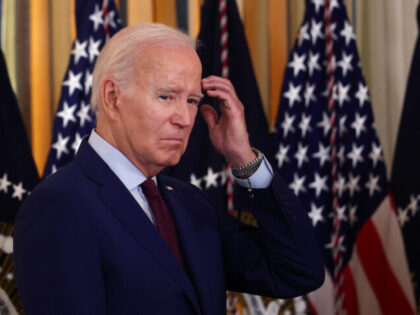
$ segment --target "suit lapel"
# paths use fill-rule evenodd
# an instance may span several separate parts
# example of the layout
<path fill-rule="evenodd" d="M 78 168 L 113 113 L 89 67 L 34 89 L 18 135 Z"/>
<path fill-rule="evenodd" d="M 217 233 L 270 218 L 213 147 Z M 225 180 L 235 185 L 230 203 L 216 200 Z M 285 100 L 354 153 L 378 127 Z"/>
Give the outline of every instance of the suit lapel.
<path fill-rule="evenodd" d="M 182 191 L 167 178 L 160 176 L 158 178 L 159 189 L 165 202 L 170 210 L 175 222 L 186 264 L 191 275 L 191 279 L 195 286 L 204 314 L 206 309 L 212 309 L 207 306 L 208 297 L 213 296 L 206 285 L 205 273 L 200 267 L 204 265 L 202 259 L 200 245 L 190 217 L 186 209 L 196 206 L 196 205 L 190 203 Z"/>
<path fill-rule="evenodd" d="M 124 186 L 115 174 L 109 168 L 84 139 L 76 157 L 76 161 L 81 165 L 87 176 L 99 183 L 101 187 L 98 191 L 98 195 L 103 201 L 119 221 L 167 273 L 183 290 L 195 309 L 197 313 L 200 313 L 198 302 L 194 288 L 188 276 L 183 268 L 171 251 L 152 223 L 130 193 Z"/>

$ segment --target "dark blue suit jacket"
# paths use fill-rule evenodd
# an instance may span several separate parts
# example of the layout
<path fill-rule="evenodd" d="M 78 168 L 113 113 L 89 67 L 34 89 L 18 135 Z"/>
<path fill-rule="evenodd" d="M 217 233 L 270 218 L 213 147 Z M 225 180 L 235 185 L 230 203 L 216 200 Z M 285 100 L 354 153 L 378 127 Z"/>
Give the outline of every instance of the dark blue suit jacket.
<path fill-rule="evenodd" d="M 150 221 L 129 192 L 85 140 L 74 161 L 42 182 L 26 200 L 17 217 L 14 242 L 15 276 L 26 314 L 225 314 L 225 289 L 243 291 L 276 297 L 289 297 L 304 294 L 320 286 L 323 280 L 324 270 L 311 224 L 300 204 L 276 175 L 269 189 L 256 190 L 250 204 L 259 225 L 258 229 L 243 225 L 230 216 L 217 212 L 202 192 L 193 186 L 165 176 L 158 176 L 159 188 L 174 218 L 187 268 L 182 267 Z"/>

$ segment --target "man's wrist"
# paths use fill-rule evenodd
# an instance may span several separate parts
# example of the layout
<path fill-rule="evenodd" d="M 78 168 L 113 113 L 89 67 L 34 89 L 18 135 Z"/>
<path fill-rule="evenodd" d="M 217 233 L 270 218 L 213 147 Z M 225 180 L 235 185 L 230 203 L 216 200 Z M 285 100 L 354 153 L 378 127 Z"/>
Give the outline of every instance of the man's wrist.
<path fill-rule="evenodd" d="M 252 147 L 252 151 L 255 153 L 256 157 L 250 162 L 246 164 L 239 167 L 231 167 L 232 175 L 237 178 L 242 179 L 246 179 L 253 175 L 257 170 L 261 164 L 264 158 L 264 155 L 258 150 Z"/>

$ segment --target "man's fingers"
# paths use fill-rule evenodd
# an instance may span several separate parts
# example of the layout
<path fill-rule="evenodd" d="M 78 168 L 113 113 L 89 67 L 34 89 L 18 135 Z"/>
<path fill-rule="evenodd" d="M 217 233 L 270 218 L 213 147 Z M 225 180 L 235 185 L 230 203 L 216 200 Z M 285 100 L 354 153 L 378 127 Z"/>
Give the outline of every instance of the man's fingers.
<path fill-rule="evenodd" d="M 218 119 L 218 115 L 214 108 L 211 106 L 207 104 L 203 105 L 202 105 L 200 110 L 203 117 L 206 122 L 209 129 L 213 129 L 214 127 L 217 123 Z"/>

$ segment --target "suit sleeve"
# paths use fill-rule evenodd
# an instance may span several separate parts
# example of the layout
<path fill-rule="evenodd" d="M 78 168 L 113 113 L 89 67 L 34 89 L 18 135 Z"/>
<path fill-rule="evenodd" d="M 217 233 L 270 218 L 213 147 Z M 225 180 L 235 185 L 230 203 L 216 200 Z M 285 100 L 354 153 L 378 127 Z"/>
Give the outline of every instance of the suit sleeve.
<path fill-rule="evenodd" d="M 234 192 L 246 195 L 247 203 L 245 210 L 251 212 L 256 219 L 258 227 L 254 228 L 240 223 L 230 215 L 223 215 L 220 220 L 220 225 L 227 278 L 227 288 L 234 291 L 245 292 L 274 297 L 286 298 L 306 294 L 322 285 L 324 278 L 324 266 L 311 222 L 298 199 L 294 196 L 281 180 L 278 174 L 275 174 L 271 187 L 264 189 L 254 189 L 252 199 L 244 189 L 239 187 Z"/>
<path fill-rule="evenodd" d="M 100 263 L 98 251 L 92 238 L 89 227 L 89 219 L 81 209 L 80 201 L 69 192 L 58 191 L 54 189 L 39 188 L 32 193 L 27 199 L 18 214 L 15 224 L 14 247 L 15 275 L 18 287 L 18 291 L 23 303 L 25 314 L 105 314 L 105 288 Z"/>

